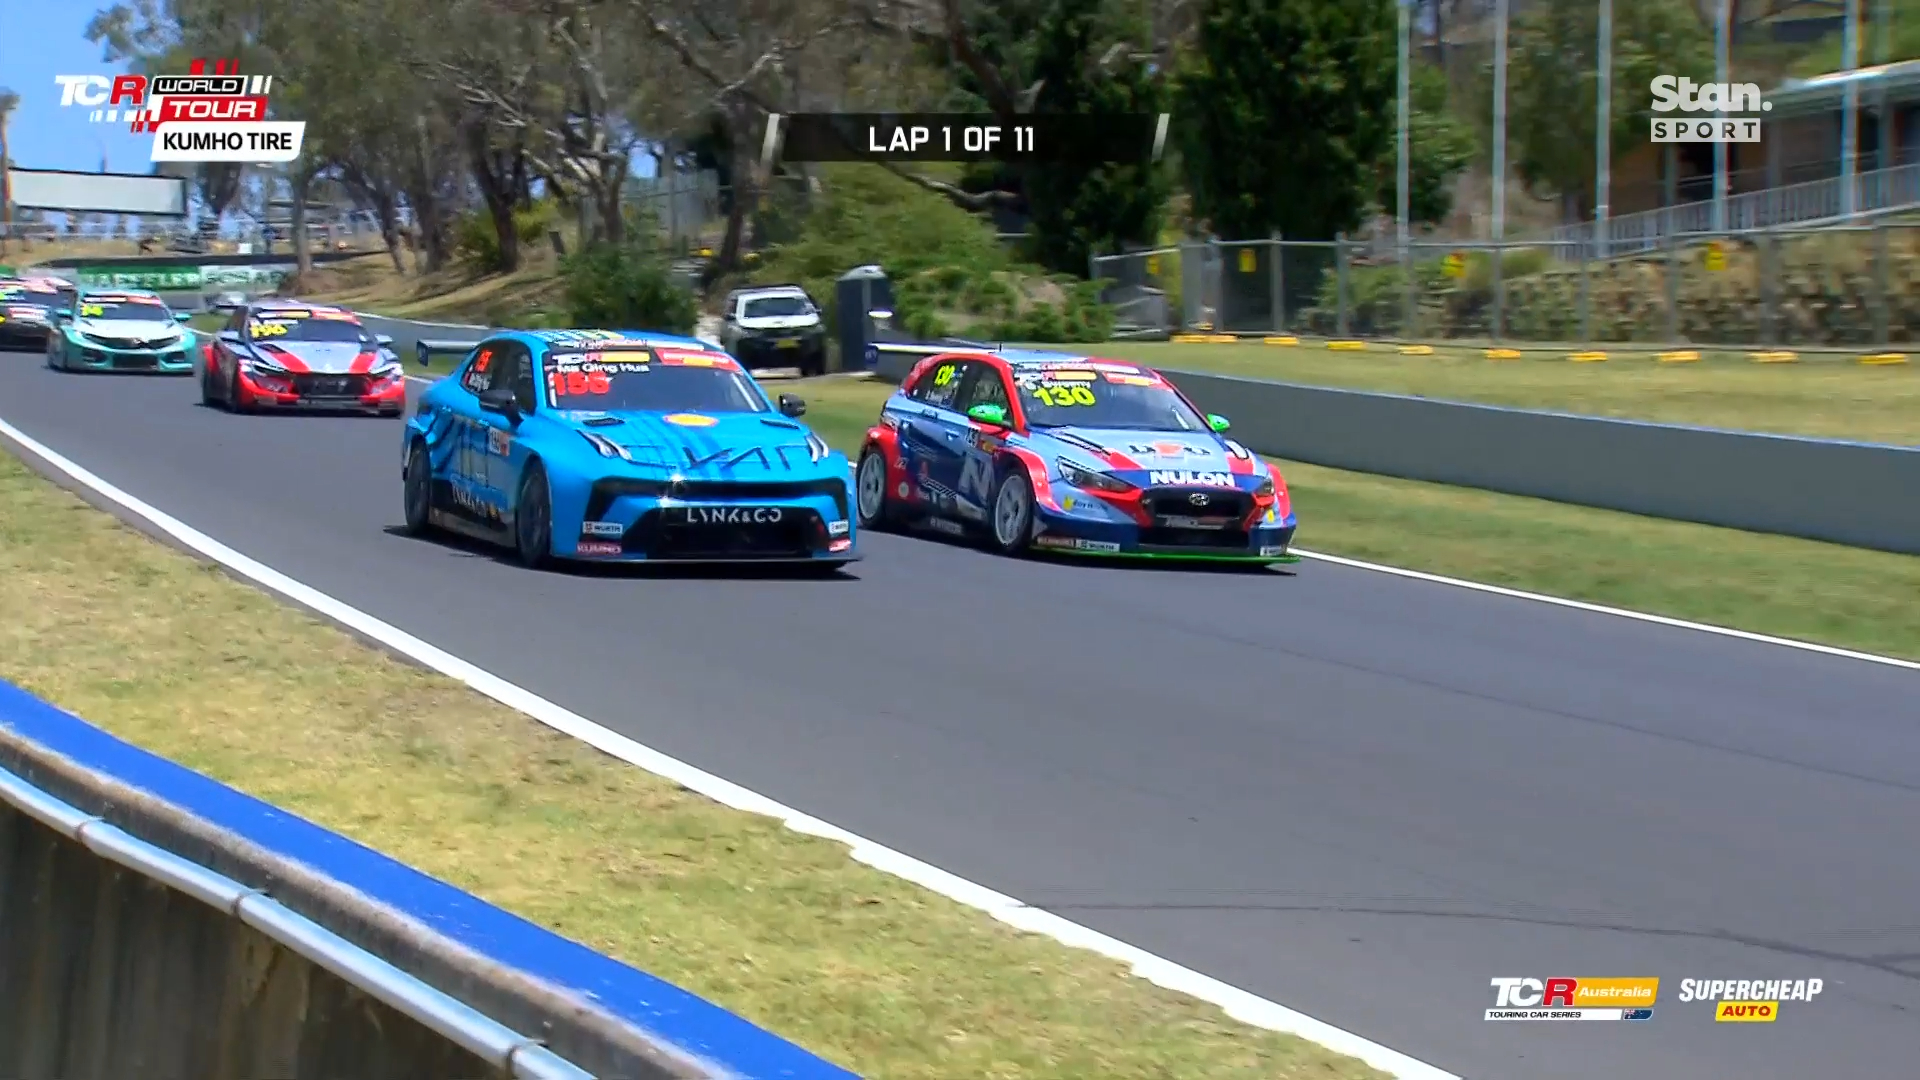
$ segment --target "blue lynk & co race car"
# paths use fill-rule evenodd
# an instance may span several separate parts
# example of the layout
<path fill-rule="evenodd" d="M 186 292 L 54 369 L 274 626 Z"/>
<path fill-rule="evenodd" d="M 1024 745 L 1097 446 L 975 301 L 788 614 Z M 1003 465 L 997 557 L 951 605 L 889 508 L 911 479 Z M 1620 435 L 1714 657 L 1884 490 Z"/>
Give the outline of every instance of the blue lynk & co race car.
<path fill-rule="evenodd" d="M 867 435 L 856 476 L 856 513 L 861 528 L 919 525 L 980 538 L 1008 555 L 1033 549 L 1078 555 L 1264 563 L 1297 563 L 1289 549 L 1297 524 L 1281 472 L 1226 435 L 1228 420 L 1201 412 L 1162 374 L 1140 365 L 1063 353 L 929 346 Z"/>
<path fill-rule="evenodd" d="M 403 477 L 406 526 L 415 535 L 442 528 L 508 546 L 530 567 L 558 558 L 611 562 L 784 562 L 829 573 L 857 557 L 848 460 L 798 421 L 805 402 L 783 393 L 775 403 L 731 356 L 695 339 L 637 331 L 505 331 L 476 344 L 451 375 L 426 390 L 404 428 Z"/>

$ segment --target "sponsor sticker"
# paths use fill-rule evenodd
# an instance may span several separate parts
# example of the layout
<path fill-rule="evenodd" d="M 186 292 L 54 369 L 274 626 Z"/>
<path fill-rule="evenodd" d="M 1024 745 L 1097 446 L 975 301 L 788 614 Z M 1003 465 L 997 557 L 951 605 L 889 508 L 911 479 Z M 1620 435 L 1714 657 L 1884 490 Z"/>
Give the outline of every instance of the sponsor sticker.
<path fill-rule="evenodd" d="M 576 546 L 576 553 L 583 557 L 616 556 L 621 554 L 621 544 L 595 541 L 581 541 Z"/>
<path fill-rule="evenodd" d="M 1231 473 L 1223 472 L 1180 470 L 1161 470 L 1149 472 L 1149 485 L 1232 487 L 1236 486 Z"/>
<path fill-rule="evenodd" d="M 697 414 L 685 413 L 675 413 L 662 418 L 667 422 L 679 426 L 694 428 L 702 428 L 714 426 L 717 422 L 714 418 Z"/>
<path fill-rule="evenodd" d="M 1287 550 L 1283 544 L 1282 546 L 1264 546 L 1260 548 L 1260 555 L 1263 557 L 1276 557 L 1285 555 Z"/>
<path fill-rule="evenodd" d="M 510 454 L 513 442 L 511 434 L 503 430 L 489 427 L 488 432 L 488 451 L 497 456 L 506 456 Z"/>
<path fill-rule="evenodd" d="M 582 523 L 582 536 L 597 537 L 603 537 L 617 539 L 623 537 L 625 530 L 625 526 L 615 522 L 591 521 Z"/>
<path fill-rule="evenodd" d="M 833 537 L 844 536 L 848 534 L 850 527 L 850 522 L 843 520 L 833 521 L 828 523 L 828 534 Z"/>

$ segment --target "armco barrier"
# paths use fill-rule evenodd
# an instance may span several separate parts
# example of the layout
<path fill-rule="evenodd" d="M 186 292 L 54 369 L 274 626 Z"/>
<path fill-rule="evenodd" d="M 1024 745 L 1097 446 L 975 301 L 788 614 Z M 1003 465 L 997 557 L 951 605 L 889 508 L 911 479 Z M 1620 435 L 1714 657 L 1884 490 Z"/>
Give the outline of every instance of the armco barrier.
<path fill-rule="evenodd" d="M 103 1080 L 130 1076 L 407 1078 L 600 1076 L 650 1080 L 853 1080 L 852 1075 L 686 992 L 491 906 L 394 860 L 108 735 L 4 682 L 0 682 L 0 885 L 0 1076 Z"/>
<path fill-rule="evenodd" d="M 1524 410 L 1182 371 L 1165 373 L 1200 407 L 1230 417 L 1233 436 L 1258 453 L 1331 467 L 1488 490 L 1658 517 L 1920 555 L 1920 449 L 1707 429 Z M 898 383 L 934 346 L 879 345 L 876 369 L 878 376 Z"/>

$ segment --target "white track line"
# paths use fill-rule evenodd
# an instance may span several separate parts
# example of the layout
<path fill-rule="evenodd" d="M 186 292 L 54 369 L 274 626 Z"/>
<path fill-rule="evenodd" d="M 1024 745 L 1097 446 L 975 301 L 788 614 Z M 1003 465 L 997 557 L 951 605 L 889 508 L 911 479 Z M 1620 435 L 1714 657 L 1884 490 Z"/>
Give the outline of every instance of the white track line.
<path fill-rule="evenodd" d="M 1293 553 L 1312 560 L 1510 598 L 1525 600 L 1664 626 L 1708 633 L 1748 641 L 1906 669 L 1920 671 L 1920 662 L 1697 622 L 1458 579 L 1295 548 Z"/>
<path fill-rule="evenodd" d="M 1135 976 L 1219 1006 L 1228 1016 L 1250 1025 L 1298 1036 L 1362 1061 L 1401 1080 L 1461 1080 L 1456 1075 L 1043 910 L 866 839 L 638 743 L 243 554 L 111 484 L 1 419 L 0 434 L 73 480 L 172 537 L 178 543 L 252 581 L 510 707 L 609 754 L 733 808 L 776 818 L 791 830 L 847 844 L 853 859 L 982 911 L 1014 927 L 1103 955 L 1129 966 Z"/>

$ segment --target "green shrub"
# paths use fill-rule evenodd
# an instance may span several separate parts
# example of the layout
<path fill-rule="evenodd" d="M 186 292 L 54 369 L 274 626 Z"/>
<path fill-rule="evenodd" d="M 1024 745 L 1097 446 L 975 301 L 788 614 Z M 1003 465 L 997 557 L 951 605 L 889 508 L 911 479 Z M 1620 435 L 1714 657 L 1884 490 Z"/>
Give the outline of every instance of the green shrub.
<path fill-rule="evenodd" d="M 1103 340 L 1111 332 L 1112 313 L 1099 305 L 1095 288 L 1017 261 L 982 218 L 875 166 L 841 165 L 822 169 L 822 187 L 792 242 L 775 245 L 748 278 L 755 284 L 799 283 L 825 308 L 829 326 L 837 323 L 836 277 L 857 266 L 877 263 L 886 271 L 894 286 L 894 325 L 917 337 L 968 336 L 1046 342 Z"/>
<path fill-rule="evenodd" d="M 563 264 L 563 296 L 572 326 L 629 329 L 646 329 L 686 335 L 694 330 L 699 312 L 698 298 L 685 284 L 675 278 L 664 255 L 637 242 L 618 246 L 599 243 L 568 257 Z"/>
<path fill-rule="evenodd" d="M 462 213 L 455 219 L 453 231 L 455 257 L 481 272 L 494 272 L 503 269 L 497 233 L 490 215 L 482 208 Z M 560 220 L 560 209 L 551 199 L 538 200 L 530 207 L 516 210 L 514 214 L 515 229 L 521 252 L 546 243 L 548 235 Z"/>

